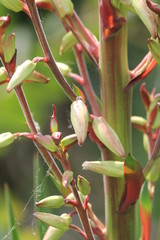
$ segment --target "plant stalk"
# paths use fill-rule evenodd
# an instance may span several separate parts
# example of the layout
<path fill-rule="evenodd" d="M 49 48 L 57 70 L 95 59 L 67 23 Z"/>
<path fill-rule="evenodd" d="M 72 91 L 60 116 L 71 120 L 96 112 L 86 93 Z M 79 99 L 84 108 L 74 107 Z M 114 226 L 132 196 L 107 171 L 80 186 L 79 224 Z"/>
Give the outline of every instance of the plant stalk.
<path fill-rule="evenodd" d="M 129 81 L 129 75 L 127 53 L 127 29 L 126 22 L 117 32 L 105 39 L 103 36 L 103 29 L 101 25 L 101 18 L 100 21 L 100 70 L 101 86 L 102 108 L 102 115 L 115 131 L 118 135 L 124 148 L 127 155 L 131 150 L 131 126 L 130 122 L 131 110 L 131 91 L 124 92 L 124 88 Z M 107 231 L 108 239 L 111 240 L 135 240 L 135 206 L 133 206 L 128 209 L 123 213 L 118 213 L 118 209 L 124 188 L 124 178 L 119 178 L 105 177 L 104 175 L 104 183 L 105 205 L 105 214 Z M 117 157 L 107 149 L 103 148 L 101 151 L 102 159 L 105 160 L 109 159 L 121 161 L 121 159 Z M 111 1 L 104 0 L 107 5 Z"/>

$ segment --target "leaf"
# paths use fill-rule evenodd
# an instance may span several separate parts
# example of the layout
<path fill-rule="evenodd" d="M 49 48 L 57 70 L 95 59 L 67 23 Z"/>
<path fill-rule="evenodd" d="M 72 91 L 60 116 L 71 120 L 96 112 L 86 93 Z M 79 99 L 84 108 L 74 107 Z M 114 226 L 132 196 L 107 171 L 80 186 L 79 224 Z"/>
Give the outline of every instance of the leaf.
<path fill-rule="evenodd" d="M 150 194 L 148 190 L 148 183 L 149 182 L 145 181 L 142 187 L 140 195 L 140 214 L 142 226 L 142 232 L 143 240 L 150 240 L 151 223 L 151 218 L 152 206 L 152 202 Z"/>
<path fill-rule="evenodd" d="M 2 4 L 7 8 L 15 12 L 17 12 L 22 11 L 23 7 L 22 1 L 20 0 L 0 0 L 1 5 Z"/>
<path fill-rule="evenodd" d="M 119 213 L 124 212 L 127 208 L 133 204 L 138 200 L 141 188 L 144 181 L 144 178 L 142 170 L 139 163 L 130 155 L 128 155 L 125 161 L 124 168 L 124 172 L 125 182 L 124 189 L 120 203 L 119 208 Z"/>
<path fill-rule="evenodd" d="M 111 127 L 105 120 L 103 117 L 95 117 L 93 121 L 92 126 L 93 129 L 95 134 L 100 141 L 110 150 L 115 154 L 118 156 L 123 157 L 125 157 L 125 152 L 123 147 L 118 136 L 114 130 Z"/>
<path fill-rule="evenodd" d="M 158 39 L 155 39 L 152 38 L 148 39 L 148 45 L 149 49 L 151 52 L 154 58 L 159 65 L 160 65 L 160 45 L 158 41 Z"/>
<path fill-rule="evenodd" d="M 15 35 L 13 32 L 7 39 L 5 43 L 3 51 L 4 57 L 6 63 L 10 63 L 10 62 L 12 59 L 14 55 L 16 50 L 15 45 Z"/>

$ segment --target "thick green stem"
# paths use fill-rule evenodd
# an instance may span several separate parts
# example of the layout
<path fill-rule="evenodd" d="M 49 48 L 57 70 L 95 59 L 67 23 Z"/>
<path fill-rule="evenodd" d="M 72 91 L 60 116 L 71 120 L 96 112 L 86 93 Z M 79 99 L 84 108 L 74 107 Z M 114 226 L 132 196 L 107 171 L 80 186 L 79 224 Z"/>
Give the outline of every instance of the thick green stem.
<path fill-rule="evenodd" d="M 103 30 L 100 31 L 100 67 L 101 85 L 102 107 L 102 115 L 117 133 L 120 139 L 125 150 L 126 154 L 131 152 L 131 128 L 130 124 L 131 106 L 131 92 L 124 92 L 124 88 L 127 84 L 129 80 L 129 74 L 127 56 L 127 27 L 125 23 L 119 31 L 105 39 L 103 36 Z M 122 195 L 124 188 L 124 179 L 118 178 L 104 177 L 105 204 L 105 208 L 107 231 L 109 240 L 135 240 L 135 207 L 133 206 L 127 210 L 123 213 L 119 214 L 118 211 L 119 205 Z M 102 149 L 102 159 L 105 160 L 110 159 L 117 160 L 121 160 L 118 158 L 107 149 Z"/>

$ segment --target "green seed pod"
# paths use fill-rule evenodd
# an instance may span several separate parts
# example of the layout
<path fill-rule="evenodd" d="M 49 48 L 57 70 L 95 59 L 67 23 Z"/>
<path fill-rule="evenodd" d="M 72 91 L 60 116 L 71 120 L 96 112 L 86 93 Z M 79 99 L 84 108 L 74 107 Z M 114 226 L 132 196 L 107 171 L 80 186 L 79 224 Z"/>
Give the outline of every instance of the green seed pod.
<path fill-rule="evenodd" d="M 63 63 L 57 62 L 56 63 L 63 76 L 66 77 L 68 73 L 72 72 L 71 71 L 71 68 L 67 65 Z"/>
<path fill-rule="evenodd" d="M 72 4 L 71 0 L 52 0 L 53 3 L 59 14 L 61 18 L 70 17 L 73 15 L 74 8 L 73 6 L 73 2 Z"/>
<path fill-rule="evenodd" d="M 111 177 L 123 177 L 124 175 L 124 162 L 116 161 L 112 161 L 109 160 L 105 161 L 93 161 L 87 162 L 87 161 L 82 164 L 83 169 L 88 170 L 105 175 Z"/>
<path fill-rule="evenodd" d="M 78 180 L 77 183 L 78 188 L 80 192 L 84 195 L 89 195 L 91 191 L 91 186 L 87 179 L 86 179 L 83 177 L 79 175 L 77 179 Z"/>
<path fill-rule="evenodd" d="M 103 117 L 95 117 L 93 121 L 92 126 L 93 129 L 95 134 L 100 141 L 109 149 L 118 156 L 125 158 L 125 152 L 123 147 L 121 143 L 119 138 L 116 133 L 111 127 L 105 120 Z"/>
<path fill-rule="evenodd" d="M 36 134 L 35 137 L 36 140 L 44 147 L 48 150 L 52 152 L 55 152 L 57 149 L 57 147 L 53 141 L 51 137 L 52 136 L 46 135 L 44 136 L 40 134 Z"/>
<path fill-rule="evenodd" d="M 36 203 L 36 206 L 39 207 L 43 207 L 54 208 L 58 208 L 64 206 L 65 202 L 63 197 L 61 196 L 50 196 L 48 197 L 47 197 L 43 199 Z"/>
<path fill-rule="evenodd" d="M 59 229 L 49 226 L 49 227 L 43 238 L 43 240 L 59 240 L 62 235 L 67 231 L 65 230 Z"/>
<path fill-rule="evenodd" d="M 11 133 L 9 132 L 4 133 L 0 134 L 0 148 L 6 147 L 7 146 L 13 143 L 14 141 L 14 135 Z"/>
<path fill-rule="evenodd" d="M 32 73 L 36 66 L 36 63 L 33 62 L 29 60 L 26 60 L 24 63 L 18 66 L 15 72 L 10 80 L 10 81 L 7 87 L 7 91 L 9 92 L 14 88 L 19 85 L 22 84 L 25 79 Z"/>
<path fill-rule="evenodd" d="M 77 136 L 78 142 L 79 145 L 81 146 L 84 142 L 87 136 L 88 128 L 88 123 L 89 119 L 88 112 L 87 108 L 83 100 L 79 99 L 78 99 L 72 103 L 71 106 L 71 121 L 75 132 Z"/>
<path fill-rule="evenodd" d="M 37 212 L 33 214 L 36 218 L 45 223 L 49 225 L 50 226 L 54 227 L 58 229 L 64 230 L 68 230 L 69 228 L 70 223 L 71 225 L 71 219 L 69 215 L 68 214 L 64 214 L 60 216 L 54 215 L 54 214 L 39 212 Z"/>
<path fill-rule="evenodd" d="M 69 135 L 65 137 L 61 140 L 61 143 L 62 147 L 66 147 L 76 142 L 77 141 L 77 137 L 76 134 L 72 134 L 70 135 Z"/>
<path fill-rule="evenodd" d="M 66 187 L 70 184 L 73 179 L 73 172 L 68 170 L 64 172 L 62 176 L 62 184 L 65 188 Z"/>
<path fill-rule="evenodd" d="M 72 49 L 72 47 L 74 47 L 78 42 L 77 40 L 71 31 L 67 33 L 63 36 L 60 47 L 60 54 L 66 53 L 68 50 Z"/>
<path fill-rule="evenodd" d="M 10 63 L 10 62 L 12 59 L 15 53 L 15 48 L 16 50 L 15 45 L 15 35 L 13 32 L 7 39 L 4 46 L 3 50 L 4 58 L 6 63 Z"/>
<path fill-rule="evenodd" d="M 5 68 L 3 67 L 1 67 L 0 70 L 0 82 L 1 82 L 7 79 L 8 75 Z"/>
<path fill-rule="evenodd" d="M 156 16 L 154 12 L 150 10 L 146 3 L 146 0 L 132 0 L 133 7 L 134 7 L 139 17 L 147 28 L 153 37 L 156 38 L 158 34 L 158 29 L 156 21 Z"/>
<path fill-rule="evenodd" d="M 23 10 L 23 5 L 21 0 L 0 0 L 1 5 L 2 4 L 7 8 L 15 12 L 18 12 Z"/>

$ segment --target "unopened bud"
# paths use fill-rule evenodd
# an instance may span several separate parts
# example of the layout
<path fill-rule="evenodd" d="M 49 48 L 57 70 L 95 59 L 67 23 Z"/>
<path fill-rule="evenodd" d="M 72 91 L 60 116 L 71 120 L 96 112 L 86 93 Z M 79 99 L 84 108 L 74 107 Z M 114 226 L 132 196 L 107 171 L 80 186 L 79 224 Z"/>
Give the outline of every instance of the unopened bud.
<path fill-rule="evenodd" d="M 6 147 L 7 146 L 13 143 L 14 141 L 14 135 L 11 133 L 9 132 L 4 133 L 0 134 L 0 148 Z"/>
<path fill-rule="evenodd" d="M 72 103 L 71 106 L 71 121 L 75 132 L 77 136 L 79 146 L 80 144 L 81 146 L 84 142 L 87 136 L 88 128 L 88 123 L 89 119 L 88 112 L 87 108 L 83 100 L 79 99 L 78 99 Z"/>
<path fill-rule="evenodd" d="M 125 158 L 125 152 L 123 147 L 118 136 L 114 130 L 111 127 L 105 120 L 103 117 L 95 117 L 93 121 L 92 126 L 93 129 L 95 134 L 100 141 L 110 150 L 118 156 Z"/>
<path fill-rule="evenodd" d="M 58 229 L 67 230 L 69 229 L 69 226 L 71 222 L 71 219 L 68 214 L 64 214 L 60 216 L 54 215 L 54 214 L 39 212 L 37 212 L 33 214 L 36 218 L 45 223 L 49 225 L 50 226 L 54 227 Z"/>
<path fill-rule="evenodd" d="M 58 131 L 58 123 L 56 113 L 56 108 L 54 104 L 53 106 L 53 113 L 50 120 L 50 130 L 52 134 L 53 134 L 53 133 Z"/>
<path fill-rule="evenodd" d="M 35 0 L 35 1 L 37 8 L 45 9 L 48 10 L 53 11 L 54 9 L 54 7 L 51 0 Z"/>
<path fill-rule="evenodd" d="M 74 47 L 78 42 L 77 40 L 71 31 L 67 33 L 63 36 L 62 41 L 60 47 L 60 54 L 66 53 L 67 51 L 72 49 L 72 47 Z"/>
<path fill-rule="evenodd" d="M 68 73 L 72 72 L 71 71 L 71 68 L 67 65 L 63 63 L 57 62 L 56 63 L 63 76 L 66 77 Z"/>
<path fill-rule="evenodd" d="M 148 181 L 155 182 L 159 179 L 160 173 L 160 157 L 158 160 L 157 158 L 153 166 L 147 175 L 146 178 Z"/>
<path fill-rule="evenodd" d="M 63 148 L 66 147 L 67 147 L 71 145 L 77 141 L 77 137 L 76 134 L 73 134 L 69 135 L 65 137 L 61 140 L 61 144 Z"/>
<path fill-rule="evenodd" d="M 43 199 L 36 203 L 36 206 L 39 207 L 55 208 L 58 208 L 64 206 L 65 202 L 63 197 L 61 196 L 51 196 L 47 197 Z"/>
<path fill-rule="evenodd" d="M 155 39 L 151 38 L 149 39 L 148 40 L 148 45 L 149 49 L 151 52 L 154 58 L 159 65 L 160 65 L 160 45 L 158 39 Z"/>
<path fill-rule="evenodd" d="M 1 5 L 2 4 L 7 8 L 15 12 L 17 12 L 22 11 L 23 7 L 22 1 L 20 0 L 0 0 Z"/>
<path fill-rule="evenodd" d="M 64 172 L 62 176 L 62 184 L 65 188 L 66 187 L 70 184 L 73 179 L 73 172 L 68 170 Z"/>
<path fill-rule="evenodd" d="M 39 83 L 48 83 L 50 79 L 45 76 L 37 71 L 35 70 L 27 77 L 28 78 L 24 80 L 24 82 L 28 82 Z"/>
<path fill-rule="evenodd" d="M 51 152 L 55 152 L 57 149 L 57 147 L 53 141 L 51 136 L 47 135 L 44 136 L 40 134 L 36 134 L 35 137 L 36 140 L 44 147 Z"/>
<path fill-rule="evenodd" d="M 142 117 L 136 116 L 132 116 L 131 118 L 131 122 L 133 126 L 134 127 L 140 131 L 145 132 L 147 131 L 147 120 Z"/>
<path fill-rule="evenodd" d="M 7 79 L 8 75 L 5 68 L 3 67 L 1 67 L 0 70 L 0 82 L 1 82 Z"/>
<path fill-rule="evenodd" d="M 82 164 L 83 169 L 88 170 L 101 174 L 111 177 L 123 177 L 124 175 L 124 171 L 123 166 L 124 168 L 124 162 L 116 161 L 110 161 L 106 160 L 108 161 L 95 161 L 87 162 L 87 161 Z"/>
<path fill-rule="evenodd" d="M 149 31 L 154 38 L 156 38 L 158 33 L 158 29 L 156 21 L 156 16 L 154 12 L 150 10 L 146 3 L 146 0 L 132 0 L 132 3 L 138 15 Z"/>
<path fill-rule="evenodd" d="M 59 14 L 61 18 L 70 17 L 73 15 L 73 9 L 74 11 L 73 2 L 72 4 L 71 0 L 52 0 L 53 3 Z"/>
<path fill-rule="evenodd" d="M 10 81 L 7 87 L 7 91 L 9 92 L 14 88 L 19 85 L 22 84 L 25 79 L 32 73 L 36 66 L 36 63 L 33 62 L 29 60 L 26 60 L 24 63 L 18 66 L 15 72 L 10 80 Z"/>
<path fill-rule="evenodd" d="M 54 132 L 51 137 L 52 137 L 53 140 L 56 145 L 58 145 L 60 141 L 62 136 L 62 132 Z"/>
<path fill-rule="evenodd" d="M 59 240 L 62 235 L 67 231 L 65 230 L 59 229 L 49 226 L 49 227 L 43 238 L 43 240 Z"/>
<path fill-rule="evenodd" d="M 62 182 L 58 181 L 57 178 L 54 177 L 54 174 L 53 176 L 50 172 L 49 174 L 50 178 L 54 184 L 55 186 L 59 191 L 61 193 L 65 195 L 69 194 L 68 193 L 66 188 L 64 186 L 63 188 Z"/>
<path fill-rule="evenodd" d="M 84 195 L 89 195 L 91 191 L 91 186 L 87 179 L 86 179 L 83 177 L 79 175 L 78 178 L 77 185 L 80 192 Z"/>
<path fill-rule="evenodd" d="M 13 32 L 7 39 L 4 46 L 3 50 L 4 58 L 6 63 L 10 63 L 10 62 L 12 59 L 15 53 L 15 35 Z"/>

